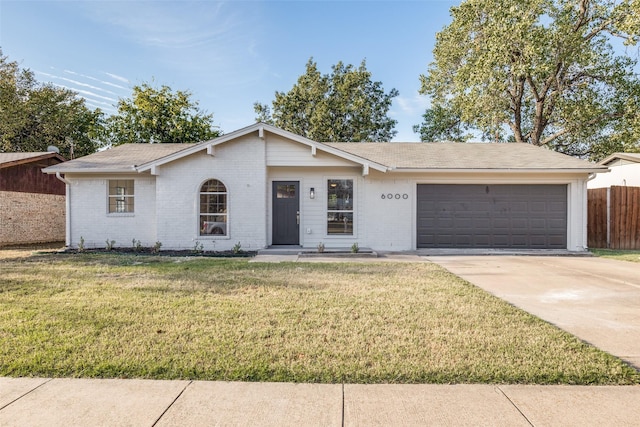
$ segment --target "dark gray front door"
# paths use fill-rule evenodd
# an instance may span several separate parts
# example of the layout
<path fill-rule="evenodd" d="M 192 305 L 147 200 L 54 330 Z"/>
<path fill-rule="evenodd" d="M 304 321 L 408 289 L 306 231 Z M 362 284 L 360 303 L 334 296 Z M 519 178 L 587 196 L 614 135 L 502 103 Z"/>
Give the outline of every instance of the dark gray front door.
<path fill-rule="evenodd" d="M 273 215 L 272 244 L 277 245 L 299 245 L 299 181 L 273 181 Z"/>
<path fill-rule="evenodd" d="M 417 248 L 567 248 L 567 185 L 450 185 L 422 184 L 417 186 Z"/>

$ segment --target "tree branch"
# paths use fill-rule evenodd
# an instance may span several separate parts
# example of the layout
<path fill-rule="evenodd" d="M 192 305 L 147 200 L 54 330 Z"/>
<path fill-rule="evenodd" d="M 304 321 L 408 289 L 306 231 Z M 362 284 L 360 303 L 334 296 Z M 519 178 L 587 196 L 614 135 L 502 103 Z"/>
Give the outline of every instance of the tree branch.
<path fill-rule="evenodd" d="M 585 123 L 581 124 L 581 127 L 588 127 L 594 125 L 603 120 L 608 119 L 613 119 L 622 117 L 624 115 L 621 113 L 614 113 L 610 114 L 604 114 L 597 117 Z M 556 133 L 549 136 L 542 141 L 539 145 L 541 146 L 545 145 L 562 136 L 574 131 L 574 129 L 568 127 Z"/>

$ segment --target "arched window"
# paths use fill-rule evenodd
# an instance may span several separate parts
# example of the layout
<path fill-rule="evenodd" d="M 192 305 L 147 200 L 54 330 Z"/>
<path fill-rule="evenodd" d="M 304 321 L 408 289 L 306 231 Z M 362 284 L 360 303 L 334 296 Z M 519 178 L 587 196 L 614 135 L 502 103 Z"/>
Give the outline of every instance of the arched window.
<path fill-rule="evenodd" d="M 225 185 L 217 179 L 212 179 L 205 182 L 200 189 L 200 209 L 199 216 L 200 236 L 215 235 L 226 236 L 228 232 L 227 223 L 228 225 L 227 202 L 227 191 Z"/>

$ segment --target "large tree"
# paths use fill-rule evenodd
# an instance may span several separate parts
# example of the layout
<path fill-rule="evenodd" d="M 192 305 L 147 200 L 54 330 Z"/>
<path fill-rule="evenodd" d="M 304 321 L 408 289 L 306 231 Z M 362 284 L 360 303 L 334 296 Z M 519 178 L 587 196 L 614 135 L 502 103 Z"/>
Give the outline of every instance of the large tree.
<path fill-rule="evenodd" d="M 617 37 L 628 45 L 637 44 L 639 31 L 640 0 L 524 0 L 509 2 L 498 0 L 468 0 L 451 9 L 452 23 L 437 34 L 433 60 L 426 75 L 421 76 L 421 93 L 432 96 L 432 108 L 428 110 L 423 124 L 414 128 L 424 138 L 466 140 L 474 132 L 494 141 L 512 141 L 550 147 L 568 154 L 600 158 L 613 151 L 638 150 L 640 133 L 640 84 L 634 72 L 635 60 L 611 46 L 611 42 Z M 462 134 L 458 129 L 471 130 Z"/>
<path fill-rule="evenodd" d="M 380 82 L 371 81 L 371 73 L 367 70 L 365 61 L 357 68 L 352 65 L 344 65 L 341 61 L 333 66 L 331 74 L 323 75 L 318 70 L 317 65 L 311 58 L 306 65 L 306 71 L 288 93 L 276 92 L 271 108 L 266 104 L 254 103 L 254 109 L 258 116 L 256 120 L 270 123 L 287 130 L 314 140 L 326 142 L 370 142 L 390 141 L 397 132 L 394 128 L 397 122 L 387 116 L 394 97 L 398 96 L 398 92 L 395 88 L 386 94 Z"/>
<path fill-rule="evenodd" d="M 133 93 L 132 98 L 118 100 L 118 113 L 108 118 L 107 122 L 106 143 L 110 145 L 118 145 L 126 143 L 190 143 L 207 140 L 219 136 L 220 132 L 213 124 L 213 115 L 204 113 L 198 106 L 198 102 L 191 99 L 191 93 L 187 91 L 174 91 L 167 85 L 156 88 L 147 83 L 133 87 Z"/>
<path fill-rule="evenodd" d="M 17 62 L 9 60 L 0 50 L 0 152 L 21 152 L 46 151 L 49 146 L 55 146 L 60 150 L 60 154 L 69 159 L 95 152 L 98 146 L 97 138 L 102 129 L 102 113 L 99 109 L 91 110 L 86 107 L 84 100 L 73 91 L 48 84 L 39 83 L 30 69 L 21 69 Z"/>

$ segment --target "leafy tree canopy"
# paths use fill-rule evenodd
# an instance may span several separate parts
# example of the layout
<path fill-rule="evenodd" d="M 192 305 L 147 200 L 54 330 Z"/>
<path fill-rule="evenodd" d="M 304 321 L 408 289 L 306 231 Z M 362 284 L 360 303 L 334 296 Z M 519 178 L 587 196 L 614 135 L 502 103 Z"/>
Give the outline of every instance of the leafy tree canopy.
<path fill-rule="evenodd" d="M 289 92 L 276 92 L 272 107 L 255 102 L 254 109 L 257 115 L 256 120 L 272 124 L 281 128 L 317 141 L 328 142 L 360 142 L 369 141 L 373 142 L 390 141 L 397 132 L 394 128 L 397 122 L 387 115 L 394 97 L 398 96 L 398 90 L 392 89 L 389 93 L 385 93 L 381 82 L 373 82 L 364 60 L 358 68 L 339 62 L 333 66 L 331 74 L 324 75 L 319 72 L 316 64 L 311 57 L 306 65 L 306 72 L 298 78 L 297 82 Z"/>
<path fill-rule="evenodd" d="M 414 127 L 424 140 L 450 139 L 464 141 L 474 133 L 491 140 L 520 142 L 549 147 L 568 154 L 599 159 L 615 151 L 640 151 L 640 83 L 634 73 L 635 60 L 624 54 L 617 55 L 610 42 L 618 38 L 628 45 L 636 45 L 640 36 L 640 0 L 524 0 L 509 2 L 498 0 L 468 0 L 451 9 L 452 23 L 437 34 L 434 57 L 427 74 L 421 76 L 421 93 L 432 96 L 432 107 L 424 116 L 424 124 Z"/>
<path fill-rule="evenodd" d="M 131 99 L 121 99 L 118 103 L 118 113 L 107 119 L 105 143 L 112 145 L 118 145 L 126 143 L 192 143 L 211 139 L 218 136 L 222 133 L 213 126 L 213 114 L 206 114 L 198 108 L 198 102 L 191 100 L 191 93 L 187 91 L 174 91 L 167 85 L 156 88 L 147 83 L 133 87 L 133 94 Z"/>
<path fill-rule="evenodd" d="M 97 138 L 102 128 L 103 113 L 99 109 L 91 110 L 86 107 L 84 100 L 71 90 L 37 82 L 32 71 L 20 68 L 17 62 L 9 60 L 0 49 L 0 152 L 34 152 L 47 151 L 48 146 L 53 145 L 59 149 L 61 155 L 68 159 L 94 153 L 98 146 Z"/>

